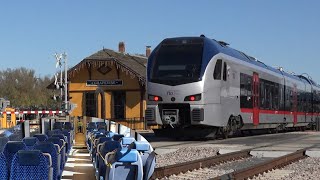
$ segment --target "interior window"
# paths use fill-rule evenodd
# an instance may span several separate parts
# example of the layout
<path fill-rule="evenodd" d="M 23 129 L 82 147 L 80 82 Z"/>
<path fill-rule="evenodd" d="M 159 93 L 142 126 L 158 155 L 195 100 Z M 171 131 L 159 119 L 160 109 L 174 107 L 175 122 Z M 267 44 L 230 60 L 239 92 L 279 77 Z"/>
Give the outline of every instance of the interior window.
<path fill-rule="evenodd" d="M 214 78 L 214 79 L 219 80 L 221 80 L 221 74 L 222 64 L 222 60 L 220 59 L 218 60 L 217 60 L 214 71 L 214 76 L 213 74 Z"/>

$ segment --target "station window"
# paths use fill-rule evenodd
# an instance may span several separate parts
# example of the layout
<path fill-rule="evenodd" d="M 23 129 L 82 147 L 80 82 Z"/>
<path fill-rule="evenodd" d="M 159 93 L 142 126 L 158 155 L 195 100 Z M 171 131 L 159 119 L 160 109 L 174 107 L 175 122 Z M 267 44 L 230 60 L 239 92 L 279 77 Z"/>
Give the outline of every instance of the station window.
<path fill-rule="evenodd" d="M 220 59 L 218 59 L 216 63 L 213 76 L 215 80 L 221 80 L 221 74 L 222 64 L 222 60 Z"/>
<path fill-rule="evenodd" d="M 96 117 L 96 101 L 95 92 L 86 92 L 84 93 L 85 105 L 85 115 L 91 117 Z"/>
<path fill-rule="evenodd" d="M 118 120 L 123 119 L 121 120 L 125 119 L 125 115 L 126 101 L 126 95 L 125 91 L 114 91 L 113 94 L 113 118 Z"/>

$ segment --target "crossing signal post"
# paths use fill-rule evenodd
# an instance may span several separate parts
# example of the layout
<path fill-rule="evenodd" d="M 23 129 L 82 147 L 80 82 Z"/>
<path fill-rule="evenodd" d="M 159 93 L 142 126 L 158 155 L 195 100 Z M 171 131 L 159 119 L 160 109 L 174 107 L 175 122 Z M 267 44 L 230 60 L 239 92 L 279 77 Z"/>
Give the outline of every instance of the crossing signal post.
<path fill-rule="evenodd" d="M 62 54 L 55 53 L 56 63 L 56 68 L 60 67 L 60 80 L 58 83 L 58 74 L 55 75 L 55 82 L 54 82 L 57 89 L 60 89 L 60 96 L 61 98 L 64 97 L 64 103 L 62 103 L 62 98 L 61 101 L 61 108 L 63 107 L 64 110 L 63 111 L 67 114 L 69 109 L 68 106 L 68 85 L 67 78 L 68 80 L 67 73 L 67 57 L 66 53 L 62 53 Z M 63 72 L 62 63 L 64 66 L 64 82 L 63 79 Z"/>

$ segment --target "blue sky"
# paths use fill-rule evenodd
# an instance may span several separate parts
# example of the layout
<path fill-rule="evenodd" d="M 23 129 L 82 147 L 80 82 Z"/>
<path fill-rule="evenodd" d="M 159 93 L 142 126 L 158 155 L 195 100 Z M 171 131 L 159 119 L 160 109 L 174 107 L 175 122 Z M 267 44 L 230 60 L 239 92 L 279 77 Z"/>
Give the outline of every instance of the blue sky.
<path fill-rule="evenodd" d="M 231 47 L 241 50 L 271 66 L 282 66 L 285 70 L 299 74 L 307 73 L 320 83 L 320 30 L 320 1 L 314 0 L 303 1 L 293 0 L 274 0 L 266 1 L 246 0 L 236 1 L 200 0 L 196 1 L 186 0 L 182 1 L 174 0 L 149 1 L 145 0 L 137 1 L 117 1 L 95 0 L 86 1 L 74 0 L 63 0 L 47 1 L 39 0 L 21 1 L 11 0 L 0 2 L 0 69 L 23 67 L 33 68 L 39 76 L 52 75 L 56 72 L 53 54 L 57 52 L 67 52 L 69 60 L 69 67 L 73 66 L 86 57 L 103 48 L 107 48 L 117 50 L 118 42 L 123 40 L 126 44 L 126 51 L 130 53 L 145 53 L 145 46 L 150 45 L 154 48 L 163 38 L 179 36 L 198 36 L 203 33 L 208 37 L 228 42 Z"/>

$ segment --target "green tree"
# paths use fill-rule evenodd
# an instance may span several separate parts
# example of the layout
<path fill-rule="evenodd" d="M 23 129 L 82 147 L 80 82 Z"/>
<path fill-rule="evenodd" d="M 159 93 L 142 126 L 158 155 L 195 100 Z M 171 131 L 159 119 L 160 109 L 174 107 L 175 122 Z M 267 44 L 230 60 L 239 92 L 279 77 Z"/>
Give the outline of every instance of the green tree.
<path fill-rule="evenodd" d="M 36 77 L 34 70 L 26 69 L 28 68 L 20 67 L 22 68 L 11 69 L 9 68 L 5 70 L 0 71 L 0 97 L 3 97 L 11 101 L 10 102 L 12 107 L 21 108 L 53 108 L 57 107 L 57 103 L 51 99 L 52 94 L 52 90 L 45 88 L 54 80 L 48 76 L 42 77 Z"/>

